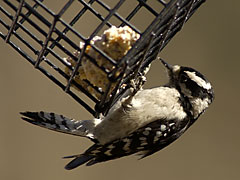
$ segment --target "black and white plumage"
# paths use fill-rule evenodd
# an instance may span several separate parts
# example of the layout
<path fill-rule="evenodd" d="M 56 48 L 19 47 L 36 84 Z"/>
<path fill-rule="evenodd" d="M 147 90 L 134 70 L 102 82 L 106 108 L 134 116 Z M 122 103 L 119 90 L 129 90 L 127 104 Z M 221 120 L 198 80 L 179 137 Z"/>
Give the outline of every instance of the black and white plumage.
<path fill-rule="evenodd" d="M 144 90 L 140 88 L 138 91 L 131 89 L 122 96 L 110 110 L 106 116 L 99 119 L 87 120 L 78 120 L 69 119 L 63 116 L 52 113 L 40 112 L 25 112 L 20 114 L 24 115 L 23 119 L 33 124 L 50 129 L 61 132 L 90 138 L 95 144 L 82 154 L 65 157 L 68 158 L 76 158 L 66 165 L 65 169 L 72 169 L 83 164 L 90 165 L 118 158 L 136 153 L 140 153 L 142 158 L 150 155 L 162 149 L 174 141 L 179 137 L 190 127 L 212 102 L 214 95 L 212 87 L 206 78 L 200 73 L 192 68 L 184 67 L 176 65 L 172 66 L 161 60 L 168 71 L 169 79 L 169 83 L 164 86 Z"/>

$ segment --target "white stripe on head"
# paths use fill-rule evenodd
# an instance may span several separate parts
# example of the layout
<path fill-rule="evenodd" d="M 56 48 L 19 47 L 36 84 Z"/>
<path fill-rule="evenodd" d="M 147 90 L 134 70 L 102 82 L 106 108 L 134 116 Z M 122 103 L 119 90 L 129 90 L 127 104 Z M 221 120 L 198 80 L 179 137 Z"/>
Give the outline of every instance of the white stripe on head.
<path fill-rule="evenodd" d="M 205 80 L 198 76 L 197 76 L 195 72 L 185 71 L 184 72 L 190 77 L 188 78 L 192 78 L 190 79 L 194 81 L 201 87 L 202 87 L 207 90 L 210 90 L 212 87 L 210 83 L 205 81 Z"/>

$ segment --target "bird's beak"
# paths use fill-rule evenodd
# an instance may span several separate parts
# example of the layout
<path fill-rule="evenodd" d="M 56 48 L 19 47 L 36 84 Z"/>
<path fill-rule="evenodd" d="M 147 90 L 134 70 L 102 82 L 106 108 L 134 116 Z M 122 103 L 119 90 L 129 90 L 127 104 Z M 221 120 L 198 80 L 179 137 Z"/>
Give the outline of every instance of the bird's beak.
<path fill-rule="evenodd" d="M 171 72 L 173 71 L 173 66 L 169 64 L 165 61 L 163 59 L 159 58 L 163 65 Z"/>

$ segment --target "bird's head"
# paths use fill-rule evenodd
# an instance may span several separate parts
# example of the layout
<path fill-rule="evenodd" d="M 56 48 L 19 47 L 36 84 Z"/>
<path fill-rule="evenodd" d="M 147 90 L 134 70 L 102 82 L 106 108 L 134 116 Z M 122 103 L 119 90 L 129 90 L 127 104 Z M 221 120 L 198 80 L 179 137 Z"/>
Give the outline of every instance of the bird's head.
<path fill-rule="evenodd" d="M 172 65 L 168 64 L 165 60 L 160 59 L 163 64 L 166 68 L 168 72 L 169 78 L 169 86 L 175 87 L 182 95 L 188 98 L 191 103 L 193 110 L 194 117 L 198 117 L 212 102 L 214 98 L 214 92 L 211 84 L 201 73 L 194 69 L 193 68 L 176 65 Z"/>

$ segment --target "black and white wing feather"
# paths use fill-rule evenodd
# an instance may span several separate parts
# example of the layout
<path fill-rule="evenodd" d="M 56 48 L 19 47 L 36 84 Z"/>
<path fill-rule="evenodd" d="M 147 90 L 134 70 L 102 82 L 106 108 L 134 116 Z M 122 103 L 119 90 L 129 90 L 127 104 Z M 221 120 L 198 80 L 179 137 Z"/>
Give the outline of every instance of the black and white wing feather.
<path fill-rule="evenodd" d="M 66 158 L 76 158 L 67 164 L 65 168 L 69 170 L 86 163 L 87 166 L 90 166 L 100 162 L 111 160 L 136 153 L 140 153 L 141 157 L 142 158 L 146 157 L 160 150 L 168 145 L 174 141 L 185 132 L 188 127 L 189 123 L 188 118 L 180 123 L 174 120 L 167 121 L 163 120 L 158 120 L 151 123 L 143 127 L 132 133 L 128 136 L 124 138 L 114 141 L 104 145 L 97 143 L 92 146 L 87 150 L 83 154 L 65 157 Z"/>

